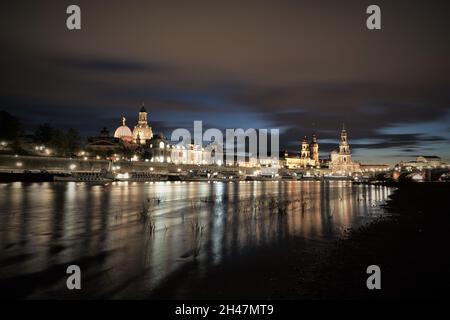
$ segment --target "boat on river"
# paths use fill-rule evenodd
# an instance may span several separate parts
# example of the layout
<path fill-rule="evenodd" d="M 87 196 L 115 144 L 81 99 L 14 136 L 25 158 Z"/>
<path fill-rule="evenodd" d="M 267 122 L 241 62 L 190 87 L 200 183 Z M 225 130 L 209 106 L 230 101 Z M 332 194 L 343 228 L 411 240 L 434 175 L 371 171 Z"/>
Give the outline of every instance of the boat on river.
<path fill-rule="evenodd" d="M 100 183 L 105 183 L 114 181 L 115 177 L 110 173 L 106 171 L 87 171 L 83 172 L 73 172 L 66 174 L 54 175 L 54 182 L 79 182 Z"/>

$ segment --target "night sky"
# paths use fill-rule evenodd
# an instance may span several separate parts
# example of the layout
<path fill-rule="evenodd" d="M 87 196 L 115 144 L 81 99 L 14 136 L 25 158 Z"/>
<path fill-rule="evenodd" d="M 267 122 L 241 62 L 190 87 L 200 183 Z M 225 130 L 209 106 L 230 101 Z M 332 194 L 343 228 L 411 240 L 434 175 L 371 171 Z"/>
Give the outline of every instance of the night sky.
<path fill-rule="evenodd" d="M 192 130 L 193 120 L 202 120 L 205 128 L 279 128 L 281 132 L 280 146 L 295 151 L 302 136 L 316 132 L 322 152 L 329 151 L 337 144 L 342 122 L 346 125 L 354 158 L 361 161 L 392 163 L 421 154 L 450 158 L 450 72 L 449 1 L 219 1 L 91 1 L 16 1 L 12 4 L 0 3 L 2 16 L 0 20 L 1 60 L 0 108 L 17 116 L 30 131 L 43 121 L 62 128 L 75 127 L 85 136 L 96 134 L 106 125 L 112 134 L 124 115 L 130 127 L 135 125 L 140 105 L 144 102 L 154 131 L 170 135 L 172 129 L 183 127 Z M 66 6 L 77 3 L 82 9 L 82 31 L 69 31 L 66 27 Z M 369 31 L 366 27 L 366 7 L 377 3 L 382 9 L 382 31 Z"/>

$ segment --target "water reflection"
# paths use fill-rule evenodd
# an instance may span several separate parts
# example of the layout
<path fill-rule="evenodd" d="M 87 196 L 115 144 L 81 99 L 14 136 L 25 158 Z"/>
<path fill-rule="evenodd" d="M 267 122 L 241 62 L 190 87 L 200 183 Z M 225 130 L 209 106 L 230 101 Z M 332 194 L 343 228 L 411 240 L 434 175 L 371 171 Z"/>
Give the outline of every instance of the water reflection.
<path fill-rule="evenodd" d="M 390 189 L 383 187 L 356 185 L 346 182 L 254 182 L 220 183 L 193 182 L 115 183 L 105 186 L 99 186 L 76 183 L 16 183 L 0 185 L 0 282 L 11 285 L 23 279 L 36 279 L 30 283 L 19 282 L 26 288 L 21 293 L 23 297 L 58 297 L 65 294 L 65 266 L 76 263 L 82 267 L 85 282 L 83 293 L 89 297 L 140 297 L 146 295 L 172 273 L 196 257 L 197 265 L 200 270 L 258 246 L 283 242 L 289 237 L 296 236 L 325 241 L 343 235 L 344 229 L 360 225 L 384 213 L 379 206 L 390 193 Z M 147 200 L 154 231 L 142 221 L 140 214 Z"/>

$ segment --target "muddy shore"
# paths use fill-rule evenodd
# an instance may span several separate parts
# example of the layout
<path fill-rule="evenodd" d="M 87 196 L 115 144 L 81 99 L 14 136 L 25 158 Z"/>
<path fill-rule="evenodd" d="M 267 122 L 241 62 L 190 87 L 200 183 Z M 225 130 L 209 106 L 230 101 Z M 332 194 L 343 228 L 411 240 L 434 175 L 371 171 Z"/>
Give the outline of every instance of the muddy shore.
<path fill-rule="evenodd" d="M 424 183 L 398 186 L 385 207 L 392 216 L 378 220 L 357 230 L 349 230 L 344 238 L 334 241 L 313 241 L 302 238 L 293 238 L 280 246 L 261 248 L 232 261 L 226 261 L 218 266 L 202 271 L 197 268 L 194 261 L 180 272 L 180 276 L 174 275 L 149 297 L 156 299 L 333 299 L 365 299 L 448 298 L 450 290 L 450 259 L 448 243 L 450 228 L 450 208 L 449 204 L 450 184 Z M 381 268 L 381 290 L 367 290 L 366 285 L 366 267 L 375 264 Z"/>

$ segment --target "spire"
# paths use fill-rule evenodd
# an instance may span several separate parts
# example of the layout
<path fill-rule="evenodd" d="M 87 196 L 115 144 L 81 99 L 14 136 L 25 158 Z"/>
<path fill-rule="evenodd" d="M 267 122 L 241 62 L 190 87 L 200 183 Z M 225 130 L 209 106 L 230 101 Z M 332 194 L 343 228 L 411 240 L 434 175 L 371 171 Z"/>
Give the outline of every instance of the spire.
<path fill-rule="evenodd" d="M 342 125 L 342 130 L 340 135 L 341 137 L 341 142 L 343 143 L 347 143 L 347 131 L 346 133 L 344 122 Z"/>
<path fill-rule="evenodd" d="M 125 126 L 126 126 L 126 118 L 124 117 L 122 117 L 122 125 Z"/>
<path fill-rule="evenodd" d="M 145 107 L 144 102 L 142 102 L 140 112 L 146 112 L 146 111 Z"/>
<path fill-rule="evenodd" d="M 306 135 L 305 137 L 304 135 L 303 142 L 302 140 L 300 151 L 301 149 L 301 153 L 300 157 L 303 159 L 308 159 L 310 155 L 309 146 Z"/>
<path fill-rule="evenodd" d="M 345 127 L 343 123 L 343 128 L 341 132 L 340 138 L 339 149 L 339 154 L 343 155 L 350 155 L 350 151 L 347 138 L 347 132 L 345 131 Z"/>

